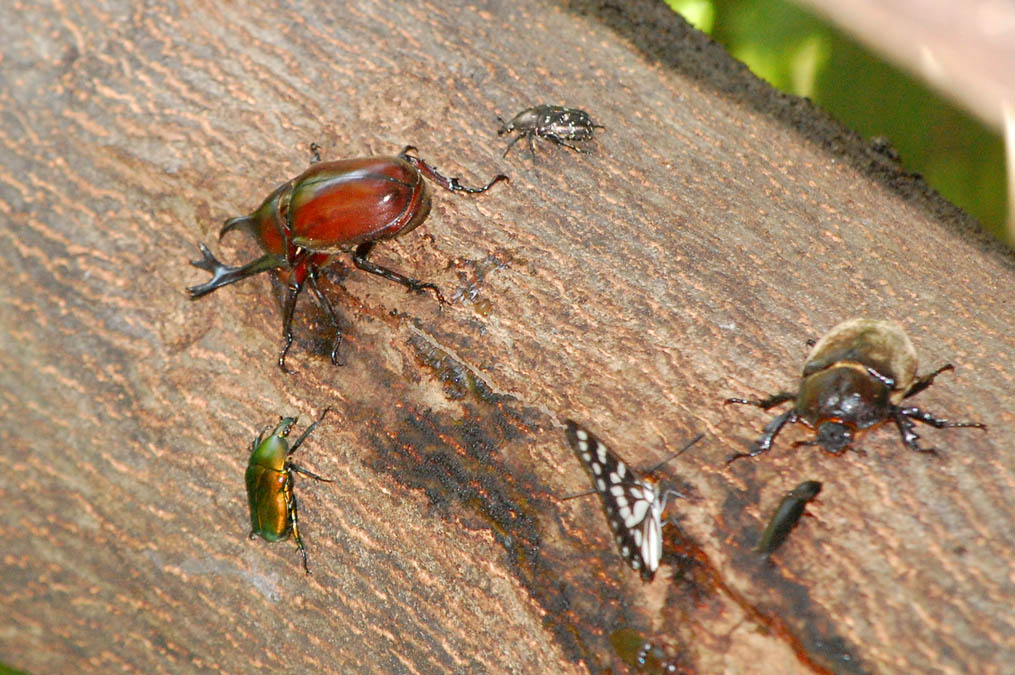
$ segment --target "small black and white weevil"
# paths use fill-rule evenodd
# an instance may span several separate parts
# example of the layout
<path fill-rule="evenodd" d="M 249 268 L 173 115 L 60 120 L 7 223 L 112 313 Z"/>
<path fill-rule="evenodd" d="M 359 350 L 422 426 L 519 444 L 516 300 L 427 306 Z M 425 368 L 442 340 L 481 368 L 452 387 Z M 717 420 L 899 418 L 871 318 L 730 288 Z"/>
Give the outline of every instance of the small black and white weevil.
<path fill-rule="evenodd" d="M 512 139 L 504 153 L 505 158 L 513 145 L 523 137 L 527 137 L 534 162 L 535 154 L 533 138 L 537 136 L 584 154 L 591 154 L 588 150 L 579 147 L 567 141 L 584 142 L 592 139 L 595 129 L 604 127 L 594 122 L 586 111 L 577 109 L 545 104 L 532 107 L 522 111 L 507 122 L 498 116 L 502 126 L 498 131 L 498 136 L 519 131 L 519 135 Z"/>

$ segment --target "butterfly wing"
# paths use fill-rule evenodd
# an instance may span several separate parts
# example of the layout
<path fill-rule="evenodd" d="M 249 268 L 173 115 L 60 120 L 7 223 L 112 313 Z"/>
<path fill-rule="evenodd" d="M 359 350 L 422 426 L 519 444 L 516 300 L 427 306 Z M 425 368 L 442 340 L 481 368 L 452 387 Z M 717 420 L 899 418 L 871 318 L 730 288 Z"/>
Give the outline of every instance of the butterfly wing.
<path fill-rule="evenodd" d="M 654 483 L 641 478 L 615 453 L 585 428 L 570 420 L 567 423 L 567 436 L 569 443 L 592 478 L 596 492 L 599 496 L 622 558 L 646 580 L 652 580 L 658 567 L 662 552 L 661 519 L 663 505 Z"/>

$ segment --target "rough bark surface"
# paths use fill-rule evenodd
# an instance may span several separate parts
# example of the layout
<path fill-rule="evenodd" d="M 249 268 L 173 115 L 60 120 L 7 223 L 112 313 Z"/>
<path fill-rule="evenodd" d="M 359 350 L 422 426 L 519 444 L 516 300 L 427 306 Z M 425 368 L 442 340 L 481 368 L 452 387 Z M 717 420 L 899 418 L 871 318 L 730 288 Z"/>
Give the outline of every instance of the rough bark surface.
<path fill-rule="evenodd" d="M 562 672 L 675 669 L 690 672 L 1011 672 L 1015 657 L 1013 340 L 1015 263 L 954 208 L 804 101 L 778 95 L 658 3 L 509 2 L 176 4 L 14 3 L 1 11 L 0 252 L 9 279 L 0 292 L 0 431 L 7 477 L 0 485 L 0 536 L 5 542 L 0 589 L 0 661 L 29 671 Z M 347 320 L 342 368 L 325 358 L 331 328 L 307 298 L 298 306 L 290 376 L 275 366 L 281 318 L 266 275 L 191 302 L 183 289 L 207 277 L 189 265 L 201 240 L 231 263 L 257 254 L 240 234 L 214 242 L 223 219 L 250 211 L 274 186 L 303 170 L 312 140 L 331 158 L 393 153 L 409 142 L 445 172 L 476 183 L 504 170 L 512 180 L 477 198 L 438 191 L 425 227 L 378 250 L 378 261 L 440 285 L 456 302 L 448 310 L 388 282 L 338 267 L 324 286 Z M 907 452 L 891 427 L 875 430 L 843 458 L 791 445 L 805 430 L 787 429 L 769 455 L 723 468 L 724 457 L 755 439 L 770 415 L 721 401 L 792 387 L 811 339 L 846 317 L 896 318 L 910 331 L 926 371 L 950 360 L 958 366 L 914 402 L 947 418 L 984 420 L 990 431 L 920 429 L 941 458 Z M 691 498 L 670 506 L 682 528 L 668 527 L 661 573 L 648 585 L 621 562 L 596 499 L 558 500 L 589 486 L 561 431 L 567 416 L 587 423 L 635 466 L 647 466 L 699 430 L 707 439 L 660 473 Z M 305 425 L 327 405 L 335 410 L 300 452 L 300 462 L 335 483 L 296 482 L 313 577 L 304 576 L 292 544 L 248 540 L 243 475 L 251 439 L 280 414 L 300 414 Z M 544 101 L 585 108 L 605 127 L 589 156 L 542 144 L 535 164 L 521 145 L 504 160 L 494 118 Z M 767 564 L 750 550 L 782 493 L 807 478 L 825 483 L 811 514 Z"/>

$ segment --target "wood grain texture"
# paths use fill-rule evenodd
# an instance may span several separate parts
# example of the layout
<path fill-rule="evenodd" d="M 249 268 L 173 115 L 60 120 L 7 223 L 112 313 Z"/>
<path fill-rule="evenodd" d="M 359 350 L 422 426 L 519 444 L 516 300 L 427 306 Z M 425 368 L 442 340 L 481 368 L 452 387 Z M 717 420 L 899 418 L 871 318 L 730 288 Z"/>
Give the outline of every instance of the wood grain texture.
<path fill-rule="evenodd" d="M 576 672 L 626 669 L 643 640 L 653 644 L 651 668 L 668 659 L 685 672 L 1010 672 L 1015 658 L 1013 338 L 1015 263 L 958 211 L 805 102 L 777 95 L 657 2 L 363 2 L 236 5 L 217 3 L 15 3 L 0 11 L 4 50 L 0 67 L 0 252 L 9 280 L 0 290 L 0 431 L 8 478 L 1 483 L 0 661 L 32 672 Z M 336 268 L 325 288 L 347 320 L 343 368 L 327 362 L 328 325 L 306 299 L 299 305 L 288 377 L 276 368 L 280 316 L 268 278 L 250 280 L 191 303 L 183 289 L 206 276 L 188 265 L 202 240 L 229 262 L 248 260 L 256 248 L 240 235 L 213 242 L 222 220 L 252 210 L 272 187 L 303 170 L 313 140 L 329 159 L 395 152 L 409 142 L 444 172 L 477 183 L 503 170 L 512 180 L 474 198 L 439 192 L 425 227 L 378 250 L 377 261 L 440 285 L 457 302 L 448 310 L 380 279 Z M 908 453 L 889 428 L 874 431 L 842 459 L 790 445 L 803 430 L 786 431 L 768 456 L 723 469 L 722 459 L 756 437 L 768 416 L 756 410 L 723 408 L 722 399 L 792 387 L 811 339 L 846 317 L 892 317 L 907 327 L 926 370 L 950 360 L 958 365 L 915 401 L 942 416 L 984 421 L 991 430 L 925 431 L 941 459 Z M 649 586 L 621 563 L 596 500 L 557 500 L 587 488 L 587 479 L 563 440 L 563 418 L 583 421 L 637 467 L 649 465 L 699 430 L 707 439 L 664 471 L 689 498 L 672 506 L 686 538 L 667 527 L 663 569 Z M 336 483 L 297 482 L 313 575 L 303 576 L 294 546 L 248 540 L 243 476 L 250 440 L 280 414 L 316 415 L 327 405 L 336 410 L 300 450 L 300 462 Z M 606 126 L 589 157 L 541 145 L 538 164 L 519 151 L 502 160 L 495 118 L 544 101 L 585 108 Z M 782 493 L 807 478 L 825 483 L 820 501 L 768 565 L 750 551 Z"/>

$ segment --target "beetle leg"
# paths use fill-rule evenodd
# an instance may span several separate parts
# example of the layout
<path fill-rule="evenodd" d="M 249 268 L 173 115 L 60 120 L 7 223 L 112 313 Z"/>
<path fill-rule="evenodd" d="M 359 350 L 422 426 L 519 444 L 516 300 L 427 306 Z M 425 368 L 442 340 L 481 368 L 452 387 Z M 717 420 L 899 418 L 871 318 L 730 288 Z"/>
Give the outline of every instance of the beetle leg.
<path fill-rule="evenodd" d="M 320 417 L 307 427 L 307 428 L 303 433 L 293 444 L 287 452 L 287 456 L 292 455 L 302 444 L 324 418 L 332 409 L 328 406 L 322 413 Z"/>
<path fill-rule="evenodd" d="M 901 439 L 905 446 L 914 451 L 928 454 L 937 455 L 937 451 L 932 448 L 923 448 L 917 442 L 919 437 L 914 430 L 914 423 L 903 413 L 903 409 L 896 409 L 892 417 L 900 433 Z"/>
<path fill-rule="evenodd" d="M 338 359 L 338 352 L 343 340 L 343 336 L 341 328 L 336 312 L 328 299 L 320 290 L 317 284 L 317 272 L 315 268 L 314 272 L 309 275 L 310 287 L 314 295 L 318 302 L 330 318 L 332 323 L 336 330 L 336 335 L 332 342 L 331 359 L 333 364 L 340 365 Z"/>
<path fill-rule="evenodd" d="M 661 496 L 661 511 L 665 509 L 671 496 L 681 499 L 688 499 L 686 495 L 676 490 L 671 489 L 667 489 Z"/>
<path fill-rule="evenodd" d="M 320 150 L 321 146 L 315 142 L 312 142 L 309 147 L 311 154 L 311 159 L 310 163 L 312 165 L 321 161 Z"/>
<path fill-rule="evenodd" d="M 212 278 L 205 283 L 187 288 L 192 300 L 200 297 L 220 287 L 234 283 L 243 279 L 277 267 L 284 266 L 282 259 L 275 255 L 266 254 L 260 258 L 240 267 L 233 267 L 225 265 L 218 260 L 202 242 L 199 247 L 203 257 L 197 261 L 190 261 L 191 265 L 212 273 Z"/>
<path fill-rule="evenodd" d="M 531 131 L 525 133 L 526 138 L 527 137 L 530 148 L 530 152 L 534 165 L 537 161 L 535 150 L 534 135 L 535 134 Z"/>
<path fill-rule="evenodd" d="M 286 505 L 288 515 L 291 525 L 291 530 L 293 538 L 297 545 L 303 559 L 303 564 L 306 574 L 310 575 L 307 552 L 303 544 L 298 525 L 298 508 L 296 496 L 292 488 L 291 475 L 283 488 L 283 493 Z"/>
<path fill-rule="evenodd" d="M 273 425 L 270 423 L 264 426 L 259 433 L 258 437 L 253 442 L 251 446 L 250 452 L 252 453 L 258 445 L 260 445 L 265 434 Z"/>
<path fill-rule="evenodd" d="M 431 165 L 419 157 L 405 154 L 413 146 L 407 146 L 400 156 L 411 164 L 422 173 L 427 176 L 440 186 L 452 192 L 464 192 L 472 194 L 485 192 L 496 183 L 501 180 L 509 180 L 505 174 L 498 174 L 483 187 L 470 187 L 461 185 L 458 178 L 449 178 L 442 175 Z"/>
<path fill-rule="evenodd" d="M 513 138 L 509 143 L 502 156 L 502 157 L 506 157 L 508 153 L 515 143 L 516 143 L 522 138 L 524 134 L 520 134 Z"/>
<path fill-rule="evenodd" d="M 290 283 L 287 287 L 287 291 L 283 306 L 283 336 L 285 343 L 280 353 L 278 362 L 280 369 L 284 372 L 289 372 L 285 366 L 285 358 L 293 342 L 292 323 L 296 303 L 298 296 L 302 289 L 302 282 L 297 283 L 291 278 Z"/>
<path fill-rule="evenodd" d="M 786 423 L 796 422 L 798 418 L 795 410 L 789 410 L 773 419 L 764 427 L 762 435 L 754 444 L 750 452 L 746 453 L 739 452 L 729 456 L 725 463 L 727 466 L 737 459 L 748 457 L 754 457 L 768 451 L 777 435 Z"/>
<path fill-rule="evenodd" d="M 588 150 L 578 147 L 567 142 L 563 139 L 558 136 L 554 135 L 548 135 L 545 137 L 551 140 L 557 144 L 571 149 L 579 153 L 584 154 L 592 154 L 592 152 Z"/>
<path fill-rule="evenodd" d="M 734 403 L 750 405 L 766 410 L 787 401 L 795 399 L 798 393 L 781 392 L 760 400 L 736 398 L 729 398 L 725 400 L 724 404 Z"/>
<path fill-rule="evenodd" d="M 905 394 L 903 398 L 907 398 L 921 392 L 930 386 L 933 382 L 936 376 L 941 373 L 947 371 L 954 370 L 953 364 L 945 364 L 944 366 L 932 372 L 916 378 Z"/>
<path fill-rule="evenodd" d="M 865 369 L 869 375 L 875 379 L 883 383 L 889 390 L 893 390 L 895 387 L 895 380 L 892 378 L 884 375 L 875 369 L 869 366 Z M 924 387 L 928 386 L 929 382 Z"/>
<path fill-rule="evenodd" d="M 328 479 L 307 470 L 303 468 L 298 465 L 290 463 L 289 468 L 293 471 L 309 477 L 322 482 L 333 482 L 333 479 Z"/>
<path fill-rule="evenodd" d="M 957 422 L 941 419 L 936 417 L 932 414 L 915 407 L 898 408 L 896 415 L 920 421 L 931 425 L 937 428 L 946 428 L 967 427 L 978 428 L 986 430 L 986 425 L 981 423 L 971 422 Z"/>
<path fill-rule="evenodd" d="M 353 253 L 353 261 L 356 267 L 369 273 L 377 275 L 400 284 L 413 291 L 421 293 L 427 290 L 433 291 L 440 304 L 445 305 L 449 304 L 437 286 L 433 284 L 410 278 L 367 260 L 366 258 L 375 246 L 376 242 L 366 242 L 357 246 Z"/>

